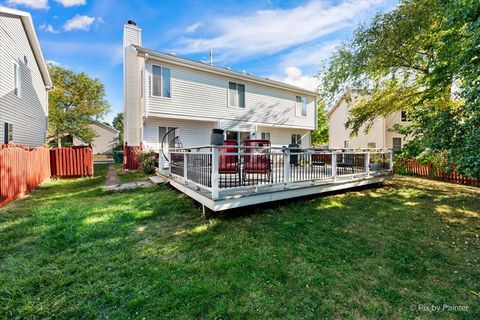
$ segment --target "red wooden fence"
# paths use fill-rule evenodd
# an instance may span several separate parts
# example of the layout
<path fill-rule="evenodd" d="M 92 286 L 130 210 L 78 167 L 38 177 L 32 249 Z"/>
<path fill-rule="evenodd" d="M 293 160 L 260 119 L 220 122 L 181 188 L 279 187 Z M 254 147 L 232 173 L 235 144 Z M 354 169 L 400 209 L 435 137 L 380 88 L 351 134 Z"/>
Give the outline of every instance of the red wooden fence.
<path fill-rule="evenodd" d="M 69 178 L 78 177 L 93 176 L 94 172 L 93 159 L 93 152 L 91 146 L 73 146 L 75 147 L 62 148 L 58 148 L 50 150 L 50 159 L 51 173 L 52 177 Z"/>
<path fill-rule="evenodd" d="M 406 161 L 404 166 L 406 171 L 406 174 L 414 176 L 426 177 L 428 178 L 462 184 L 474 186 L 480 186 L 480 179 L 475 178 L 471 178 L 463 176 L 457 173 L 455 164 L 452 167 L 451 173 L 439 168 L 434 168 L 432 164 L 426 165 L 419 164 L 416 160 L 412 159 Z"/>
<path fill-rule="evenodd" d="M 27 147 L 12 145 L 0 145 L 0 206 L 16 199 L 26 194 L 35 187 L 50 178 L 49 150 L 43 146 L 35 149 L 31 149 Z"/>
<path fill-rule="evenodd" d="M 128 146 L 127 142 L 126 141 L 124 147 L 123 168 L 125 170 L 136 170 L 139 168 L 139 164 L 137 160 L 137 152 L 141 150 L 142 150 L 142 145 L 138 146 Z"/>

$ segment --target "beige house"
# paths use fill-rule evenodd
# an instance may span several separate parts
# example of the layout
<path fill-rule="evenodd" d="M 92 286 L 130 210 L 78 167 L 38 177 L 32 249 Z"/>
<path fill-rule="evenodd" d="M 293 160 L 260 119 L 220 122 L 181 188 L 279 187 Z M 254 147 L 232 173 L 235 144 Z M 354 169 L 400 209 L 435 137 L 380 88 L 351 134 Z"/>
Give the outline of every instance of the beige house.
<path fill-rule="evenodd" d="M 91 144 L 93 149 L 93 154 L 113 154 L 113 149 L 118 142 L 119 131 L 105 124 L 97 122 L 91 125 L 91 126 L 96 136 Z M 73 138 L 73 145 L 84 145 L 84 142 L 77 138 Z"/>
<path fill-rule="evenodd" d="M 345 128 L 345 124 L 348 119 L 348 111 L 350 106 L 352 106 L 362 98 L 362 96 L 351 91 L 347 91 L 336 104 L 328 113 L 329 125 L 329 148 L 350 148 L 354 149 L 365 148 L 379 148 L 400 150 L 404 144 L 409 140 L 409 138 L 395 132 L 390 131 L 395 124 L 408 124 L 405 111 L 398 111 L 393 113 L 387 117 L 383 118 L 378 118 L 367 134 L 361 129 L 357 136 L 351 137 L 351 130 Z"/>

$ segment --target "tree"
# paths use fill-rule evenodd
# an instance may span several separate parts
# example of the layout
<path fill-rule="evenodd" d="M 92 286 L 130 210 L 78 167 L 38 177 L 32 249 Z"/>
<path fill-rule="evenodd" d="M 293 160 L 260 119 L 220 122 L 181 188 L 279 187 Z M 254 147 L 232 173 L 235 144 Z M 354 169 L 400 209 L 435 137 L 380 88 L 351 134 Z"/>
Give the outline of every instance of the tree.
<path fill-rule="evenodd" d="M 118 145 L 123 148 L 124 142 L 124 116 L 123 112 L 119 112 L 114 118 L 112 122 L 113 127 L 117 130 L 119 131 L 119 141 Z"/>
<path fill-rule="evenodd" d="M 48 67 L 55 89 L 49 92 L 49 133 L 55 140 L 58 147 L 61 147 L 63 139 L 68 136 L 76 137 L 86 143 L 91 143 L 95 135 L 90 125 L 104 116 L 109 110 L 109 105 L 105 98 L 105 90 L 104 86 L 99 79 L 91 79 L 86 73 L 76 73 L 57 65 L 50 64 Z"/>
<path fill-rule="evenodd" d="M 311 132 L 311 143 L 314 145 L 324 145 L 328 143 L 329 139 L 329 125 L 328 121 L 327 112 L 324 101 L 318 98 L 317 103 L 317 130 Z"/>
<path fill-rule="evenodd" d="M 377 15 L 369 26 L 360 26 L 355 32 L 352 40 L 341 46 L 335 51 L 324 72 L 320 76 L 322 80 L 321 93 L 329 102 L 340 95 L 346 88 L 351 87 L 362 93 L 369 93 L 369 98 L 356 103 L 350 110 L 346 125 L 355 135 L 365 124 L 365 130 L 369 130 L 377 118 L 387 116 L 395 111 L 402 110 L 407 111 L 411 125 L 407 126 L 396 126 L 395 130 L 401 133 L 410 135 L 415 138 L 415 148 L 410 148 L 418 153 L 427 150 L 433 153 L 446 154 L 450 162 L 456 162 L 462 173 L 472 176 L 480 176 L 480 155 L 477 151 L 480 138 L 478 127 L 474 125 L 474 119 L 478 119 L 478 109 L 473 106 L 479 95 L 472 88 L 478 88 L 474 83 L 478 76 L 478 38 L 479 3 L 474 0 L 404 0 L 390 12 Z M 471 103 L 468 109 L 469 94 Z"/>

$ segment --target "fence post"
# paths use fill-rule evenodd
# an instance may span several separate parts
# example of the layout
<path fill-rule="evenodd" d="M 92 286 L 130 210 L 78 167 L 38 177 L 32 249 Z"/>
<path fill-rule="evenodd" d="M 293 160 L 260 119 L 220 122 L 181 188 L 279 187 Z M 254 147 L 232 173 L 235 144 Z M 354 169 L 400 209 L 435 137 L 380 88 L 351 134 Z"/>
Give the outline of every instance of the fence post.
<path fill-rule="evenodd" d="M 393 151 L 390 151 L 389 156 L 389 170 L 393 172 Z"/>
<path fill-rule="evenodd" d="M 367 173 L 367 177 L 369 176 L 370 166 L 370 152 L 366 152 L 365 155 L 365 172 Z"/>
<path fill-rule="evenodd" d="M 212 195 L 212 199 L 217 199 L 219 196 L 219 166 L 218 147 L 216 146 L 212 146 L 212 164 L 211 183 Z"/>
<path fill-rule="evenodd" d="M 332 177 L 334 181 L 336 180 L 337 172 L 337 156 L 336 152 L 332 152 L 331 155 L 331 159 L 332 173 Z"/>
<path fill-rule="evenodd" d="M 183 158 L 184 162 L 183 169 L 183 174 L 185 185 L 187 182 L 187 174 L 188 170 L 187 161 L 188 157 L 187 156 L 186 150 L 184 150 Z"/>
<path fill-rule="evenodd" d="M 284 183 L 286 184 L 290 182 L 290 172 L 291 168 L 290 161 L 290 150 L 291 149 L 288 148 L 284 149 L 283 158 L 284 156 Z"/>

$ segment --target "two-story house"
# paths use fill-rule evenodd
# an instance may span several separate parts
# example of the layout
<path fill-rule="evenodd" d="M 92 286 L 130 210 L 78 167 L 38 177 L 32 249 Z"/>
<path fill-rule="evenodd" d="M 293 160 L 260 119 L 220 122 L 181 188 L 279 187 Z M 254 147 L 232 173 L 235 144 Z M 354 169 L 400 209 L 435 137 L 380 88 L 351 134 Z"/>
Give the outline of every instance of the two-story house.
<path fill-rule="evenodd" d="M 316 93 L 280 82 L 200 62 L 178 57 L 174 54 L 163 53 L 142 47 L 142 31 L 134 22 L 130 21 L 124 25 L 124 91 L 125 141 L 131 146 L 159 144 L 163 141 L 167 143 L 177 136 L 184 147 L 209 145 L 211 133 L 213 128 L 224 129 L 226 139 L 235 139 L 240 143 L 247 139 L 269 139 L 273 145 L 281 146 L 296 143 L 306 146 L 310 146 L 310 131 L 316 129 Z M 158 147 L 166 149 L 167 144 Z M 162 138 L 170 131 L 166 139 Z"/>
<path fill-rule="evenodd" d="M 12 143 L 34 147 L 45 144 L 48 125 L 48 90 L 52 88 L 52 83 L 48 71 L 35 31 L 30 13 L 8 8 L 0 7 L 0 122 L 1 126 L 0 135 L 0 144 Z"/>
<path fill-rule="evenodd" d="M 394 112 L 388 116 L 376 119 L 373 125 L 366 134 L 364 131 L 365 126 L 361 128 L 356 136 L 351 137 L 351 130 L 345 127 L 349 114 L 349 108 L 364 97 L 353 91 L 347 90 L 345 94 L 341 97 L 328 113 L 329 127 L 329 147 L 334 149 L 349 148 L 353 149 L 370 148 L 392 149 L 396 151 L 400 150 L 404 144 L 410 138 L 392 131 L 395 124 L 404 125 L 408 125 L 407 113 L 403 111 Z"/>

